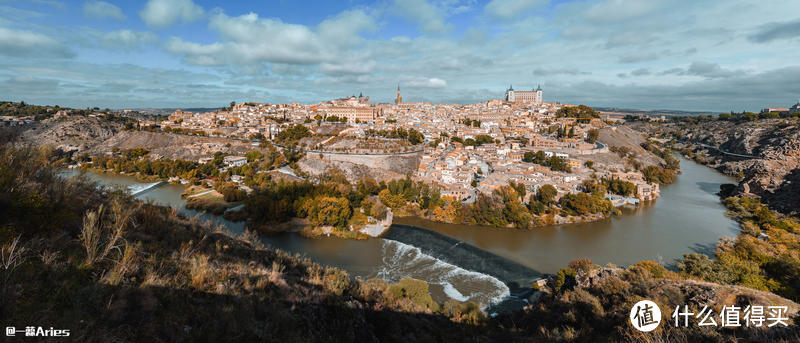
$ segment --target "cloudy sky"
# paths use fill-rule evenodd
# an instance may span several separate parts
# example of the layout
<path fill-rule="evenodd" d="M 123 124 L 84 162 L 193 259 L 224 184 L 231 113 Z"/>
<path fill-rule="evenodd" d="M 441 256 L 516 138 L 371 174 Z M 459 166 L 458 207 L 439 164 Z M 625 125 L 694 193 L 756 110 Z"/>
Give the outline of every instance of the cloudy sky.
<path fill-rule="evenodd" d="M 362 92 L 374 101 L 392 101 L 398 83 L 407 101 L 467 103 L 501 97 L 510 83 L 518 90 L 542 85 L 545 101 L 631 108 L 725 111 L 757 110 L 767 106 L 791 106 L 800 96 L 800 0 L 594 0 L 582 1 L 546 0 L 496 0 L 262 1 L 257 4 L 231 1 L 173 0 L 121 1 L 0 0 L 0 99 L 80 107 L 216 107 L 235 101 L 311 103 Z"/>

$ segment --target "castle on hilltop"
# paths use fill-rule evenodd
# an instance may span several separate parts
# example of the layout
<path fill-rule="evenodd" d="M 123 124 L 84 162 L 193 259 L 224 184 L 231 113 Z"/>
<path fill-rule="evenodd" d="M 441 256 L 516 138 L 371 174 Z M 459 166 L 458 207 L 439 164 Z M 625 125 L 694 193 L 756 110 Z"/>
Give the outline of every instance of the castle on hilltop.
<path fill-rule="evenodd" d="M 513 86 L 509 86 L 505 94 L 505 101 L 519 103 L 542 104 L 542 90 L 540 86 L 537 86 L 537 88 L 530 91 L 514 91 Z"/>

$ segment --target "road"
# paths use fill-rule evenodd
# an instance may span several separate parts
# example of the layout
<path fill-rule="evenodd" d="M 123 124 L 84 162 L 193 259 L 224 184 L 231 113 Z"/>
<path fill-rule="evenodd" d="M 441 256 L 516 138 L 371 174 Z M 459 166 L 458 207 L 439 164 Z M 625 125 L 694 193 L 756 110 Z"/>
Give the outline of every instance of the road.
<path fill-rule="evenodd" d="M 711 148 L 716 150 L 724 154 L 734 156 L 745 158 L 759 158 L 759 156 L 748 155 L 742 154 L 732 153 L 722 149 L 718 147 L 713 146 L 701 143 L 696 143 L 699 145 L 707 148 Z"/>

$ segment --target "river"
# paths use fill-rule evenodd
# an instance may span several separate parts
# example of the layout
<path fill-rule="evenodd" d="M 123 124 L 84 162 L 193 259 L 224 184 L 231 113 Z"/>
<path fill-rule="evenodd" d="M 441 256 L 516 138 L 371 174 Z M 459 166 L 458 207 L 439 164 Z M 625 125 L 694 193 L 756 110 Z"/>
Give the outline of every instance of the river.
<path fill-rule="evenodd" d="M 709 253 L 721 236 L 736 236 L 738 229 L 734 221 L 724 216 L 725 209 L 715 194 L 722 183 L 734 183 L 732 179 L 692 161 L 682 160 L 682 173 L 674 184 L 662 188 L 662 197 L 653 203 L 624 211 L 623 215 L 596 222 L 556 226 L 524 231 L 518 230 L 436 223 L 418 218 L 395 218 L 396 223 L 423 227 L 445 236 L 442 242 L 463 242 L 499 256 L 498 260 L 509 260 L 525 267 L 513 266 L 515 271 L 530 270 L 530 278 L 534 279 L 542 273 L 553 273 L 573 259 L 587 257 L 600 264 L 610 263 L 624 265 L 647 259 L 671 263 L 685 253 L 696 252 Z M 475 260 L 460 258 L 471 251 L 462 249 L 459 253 L 444 254 L 440 251 L 424 251 L 420 248 L 436 247 L 430 235 L 421 235 L 395 227 L 388 236 L 392 239 L 347 240 L 334 238 L 306 239 L 295 233 L 262 234 L 262 241 L 270 247 L 307 256 L 318 263 L 339 267 L 360 278 L 381 278 L 393 282 L 407 276 L 427 281 L 431 286 L 431 293 L 438 302 L 450 298 L 475 301 L 483 306 L 499 301 L 510 294 L 508 282 L 476 270 L 481 270 Z M 230 233 L 239 234 L 244 230 L 244 223 L 233 223 L 222 218 L 185 208 L 185 200 L 180 198 L 185 186 L 165 184 L 137 195 L 139 199 L 175 208 L 185 215 L 225 227 Z M 105 185 L 142 187 L 142 182 L 131 176 L 89 172 L 87 176 Z"/>
<path fill-rule="evenodd" d="M 647 259 L 670 265 L 684 254 L 696 252 L 708 254 L 712 253 L 719 239 L 724 236 L 734 237 L 739 233 L 738 223 L 725 216 L 725 208 L 716 194 L 723 183 L 737 183 L 734 179 L 693 161 L 681 158 L 681 173 L 674 184 L 661 187 L 661 198 L 633 209 L 623 207 L 623 214 L 595 222 L 560 225 L 528 230 L 443 224 L 412 217 L 395 218 L 394 223 L 423 227 L 478 247 L 543 273 L 554 273 L 574 259 L 587 257 L 600 266 L 609 263 L 623 266 Z"/>

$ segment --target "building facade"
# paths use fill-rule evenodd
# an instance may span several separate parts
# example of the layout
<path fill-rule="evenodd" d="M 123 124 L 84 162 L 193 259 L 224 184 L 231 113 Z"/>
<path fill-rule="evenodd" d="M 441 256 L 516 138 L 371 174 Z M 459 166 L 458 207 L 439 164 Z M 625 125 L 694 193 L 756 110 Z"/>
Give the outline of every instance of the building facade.
<path fill-rule="evenodd" d="M 332 106 L 328 107 L 324 107 L 319 109 L 325 112 L 327 116 L 335 116 L 341 118 L 347 118 L 347 121 L 353 123 L 357 121 L 360 122 L 374 122 L 377 117 L 380 113 L 380 108 L 370 107 L 342 106 Z"/>
<path fill-rule="evenodd" d="M 542 90 L 540 86 L 530 91 L 517 91 L 513 89 L 513 86 L 510 86 L 507 90 L 505 96 L 505 100 L 509 102 L 522 103 L 542 104 Z"/>

